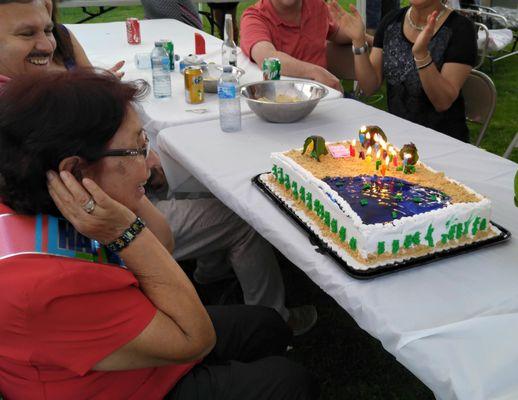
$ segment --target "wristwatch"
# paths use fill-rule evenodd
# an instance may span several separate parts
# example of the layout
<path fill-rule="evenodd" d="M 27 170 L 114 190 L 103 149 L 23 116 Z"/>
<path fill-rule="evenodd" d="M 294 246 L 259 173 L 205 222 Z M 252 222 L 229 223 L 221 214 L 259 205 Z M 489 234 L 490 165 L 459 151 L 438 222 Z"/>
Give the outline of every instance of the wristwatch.
<path fill-rule="evenodd" d="M 369 47 L 367 42 L 364 42 L 366 43 L 362 46 L 358 48 L 353 45 L 355 44 L 352 44 L 352 50 L 354 55 L 360 55 L 368 52 Z"/>

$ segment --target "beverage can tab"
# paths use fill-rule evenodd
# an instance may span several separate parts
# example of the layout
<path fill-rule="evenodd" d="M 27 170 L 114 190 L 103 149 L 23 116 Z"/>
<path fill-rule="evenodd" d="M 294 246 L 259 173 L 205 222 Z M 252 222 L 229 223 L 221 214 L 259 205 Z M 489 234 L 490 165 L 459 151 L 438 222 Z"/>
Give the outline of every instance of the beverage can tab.
<path fill-rule="evenodd" d="M 343 158 L 350 157 L 350 152 L 348 148 L 346 146 L 337 144 L 339 145 L 327 145 L 328 150 L 334 159 L 335 158 Z"/>

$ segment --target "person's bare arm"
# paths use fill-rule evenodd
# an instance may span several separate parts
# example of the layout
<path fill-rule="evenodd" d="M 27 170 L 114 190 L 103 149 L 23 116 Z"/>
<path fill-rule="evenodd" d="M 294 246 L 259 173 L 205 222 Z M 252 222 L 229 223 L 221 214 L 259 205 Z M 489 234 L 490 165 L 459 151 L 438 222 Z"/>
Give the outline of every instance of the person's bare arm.
<path fill-rule="evenodd" d="M 215 333 L 210 319 L 188 278 L 157 238 L 149 229 L 145 228 L 120 254 L 126 266 L 135 276 L 139 283 L 139 288 L 158 310 L 154 318 L 138 336 L 96 364 L 94 370 L 124 370 L 178 363 L 183 363 L 203 358 L 215 345 Z M 55 203 L 65 218 L 81 233 L 104 244 L 110 243 L 121 235 L 126 228 L 133 222 L 136 216 L 130 209 L 112 199 L 92 181 L 86 178 L 82 180 L 82 186 L 69 172 L 63 171 L 58 175 L 50 171 L 48 184 L 49 192 Z M 91 196 L 97 205 L 92 213 L 87 213 L 82 207 Z"/>
<path fill-rule="evenodd" d="M 464 83 L 472 68 L 470 65 L 455 63 L 445 63 L 440 72 L 432 61 L 430 53 L 428 49 L 429 43 L 435 31 L 437 10 L 428 17 L 426 27 L 418 36 L 413 46 L 412 51 L 417 64 L 426 67 L 418 69 L 419 77 L 424 90 L 428 98 L 434 107 L 436 111 L 441 112 L 448 110 L 457 98 Z"/>
<path fill-rule="evenodd" d="M 344 91 L 338 78 L 325 69 L 317 65 L 302 61 L 295 58 L 286 53 L 277 50 L 271 42 L 262 41 L 255 44 L 251 50 L 251 59 L 261 66 L 264 59 L 270 57 L 277 57 L 281 62 L 281 71 L 282 75 L 294 77 L 311 79 L 317 81 L 342 92 Z"/>
<path fill-rule="evenodd" d="M 360 55 L 354 55 L 355 75 L 357 81 L 360 88 L 365 95 L 370 95 L 379 89 L 383 80 L 382 64 L 383 58 L 382 50 L 378 48 L 372 48 L 370 54 L 367 52 Z M 342 29 L 352 40 L 353 46 L 359 48 L 365 45 L 366 42 L 369 43 L 369 35 L 366 34 L 364 24 L 360 15 L 356 8 L 351 4 L 349 13 L 343 9 L 334 1 L 329 7 L 331 13 L 337 21 L 340 21 Z"/>

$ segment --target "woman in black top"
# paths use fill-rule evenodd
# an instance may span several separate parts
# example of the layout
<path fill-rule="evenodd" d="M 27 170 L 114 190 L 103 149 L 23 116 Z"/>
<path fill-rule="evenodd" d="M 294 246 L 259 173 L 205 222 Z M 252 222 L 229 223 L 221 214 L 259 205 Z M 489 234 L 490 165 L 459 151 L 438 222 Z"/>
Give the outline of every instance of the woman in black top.
<path fill-rule="evenodd" d="M 390 13 L 382 21 L 376 33 L 372 50 L 369 55 L 365 46 L 365 29 L 362 19 L 355 7 L 351 6 L 351 14 L 333 7 L 335 14 L 344 20 L 343 26 L 352 39 L 355 55 L 355 64 L 356 78 L 362 91 L 368 95 L 376 91 L 380 86 L 384 77 L 387 81 L 388 108 L 390 112 L 401 117 L 444 133 L 463 141 L 469 142 L 469 132 L 466 125 L 464 103 L 460 91 L 476 60 L 477 50 L 475 29 L 471 21 L 452 10 L 445 7 L 440 0 L 410 0 L 410 6 Z"/>

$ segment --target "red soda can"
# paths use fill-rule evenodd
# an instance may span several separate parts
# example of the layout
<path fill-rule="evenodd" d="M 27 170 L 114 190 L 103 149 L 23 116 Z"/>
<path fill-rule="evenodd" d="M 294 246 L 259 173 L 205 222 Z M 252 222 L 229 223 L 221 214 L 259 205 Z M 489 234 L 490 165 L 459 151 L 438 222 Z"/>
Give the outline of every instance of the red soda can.
<path fill-rule="evenodd" d="M 140 26 L 139 21 L 137 18 L 127 18 L 126 22 L 127 38 L 128 43 L 133 45 L 140 44 L 141 42 Z"/>

